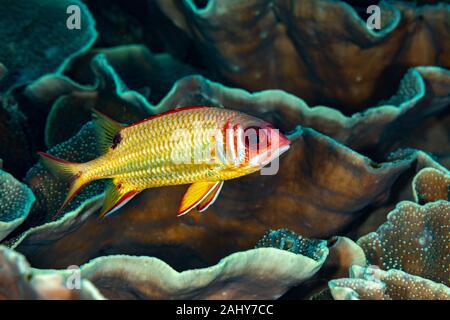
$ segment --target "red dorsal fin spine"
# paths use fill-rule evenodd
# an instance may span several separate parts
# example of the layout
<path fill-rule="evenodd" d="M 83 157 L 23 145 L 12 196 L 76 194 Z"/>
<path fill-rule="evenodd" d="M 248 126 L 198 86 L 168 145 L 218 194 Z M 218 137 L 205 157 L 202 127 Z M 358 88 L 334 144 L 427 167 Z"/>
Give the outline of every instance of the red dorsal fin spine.
<path fill-rule="evenodd" d="M 181 107 L 177 108 L 158 114 L 145 119 L 139 121 L 128 126 L 126 127 L 131 127 L 145 122 L 153 120 L 157 118 L 171 114 L 180 112 L 190 110 L 198 109 L 209 108 L 209 106 L 184 106 L 186 107 Z"/>

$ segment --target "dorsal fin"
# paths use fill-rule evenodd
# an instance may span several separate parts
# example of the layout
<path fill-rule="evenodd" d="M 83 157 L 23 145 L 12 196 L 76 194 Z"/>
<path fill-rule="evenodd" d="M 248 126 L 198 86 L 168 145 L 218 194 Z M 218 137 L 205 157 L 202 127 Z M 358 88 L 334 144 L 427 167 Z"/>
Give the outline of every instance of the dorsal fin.
<path fill-rule="evenodd" d="M 145 122 L 156 119 L 157 118 L 171 114 L 181 112 L 183 111 L 196 109 L 209 108 L 208 106 L 185 106 L 183 107 L 178 107 L 174 109 L 163 112 L 149 117 L 132 124 L 131 124 L 127 127 L 131 127 L 142 123 Z"/>
<path fill-rule="evenodd" d="M 99 145 L 99 149 L 102 154 L 106 153 L 110 147 L 114 147 L 114 143 L 118 142 L 113 140 L 121 140 L 117 138 L 119 133 L 124 127 L 123 125 L 104 114 L 94 109 L 92 114 L 94 126 L 96 133 Z"/>

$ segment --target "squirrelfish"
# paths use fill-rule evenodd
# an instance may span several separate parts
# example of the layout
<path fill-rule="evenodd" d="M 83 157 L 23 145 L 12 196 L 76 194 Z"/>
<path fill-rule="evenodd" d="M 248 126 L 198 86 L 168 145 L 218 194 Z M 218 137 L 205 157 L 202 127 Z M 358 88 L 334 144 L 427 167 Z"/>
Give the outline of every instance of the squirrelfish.
<path fill-rule="evenodd" d="M 93 118 L 102 155 L 91 161 L 84 163 L 75 163 L 59 159 L 49 154 L 39 152 L 42 162 L 53 174 L 67 177 L 71 183 L 67 196 L 60 210 L 88 183 L 101 179 L 110 179 L 106 188 L 104 203 L 100 213 L 102 217 L 113 212 L 122 206 L 134 196 L 144 189 L 163 186 L 190 184 L 179 206 L 178 215 L 182 215 L 194 208 L 201 212 L 205 210 L 216 200 L 225 180 L 232 179 L 256 172 L 278 157 L 289 148 L 290 140 L 268 123 L 260 119 L 240 112 L 220 108 L 201 106 L 194 106 L 175 109 L 126 126 L 115 121 L 101 113 L 94 111 Z"/>

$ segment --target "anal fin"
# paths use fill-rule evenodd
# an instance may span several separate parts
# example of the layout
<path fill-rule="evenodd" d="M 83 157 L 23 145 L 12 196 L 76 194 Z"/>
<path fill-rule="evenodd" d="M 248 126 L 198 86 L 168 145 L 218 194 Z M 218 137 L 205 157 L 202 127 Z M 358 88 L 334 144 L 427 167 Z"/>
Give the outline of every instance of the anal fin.
<path fill-rule="evenodd" d="M 211 182 L 197 182 L 190 185 L 188 189 L 184 195 L 181 201 L 178 212 L 178 216 L 184 215 L 204 201 L 215 189 L 222 181 L 217 182 L 213 181 Z"/>
<path fill-rule="evenodd" d="M 216 200 L 218 196 L 219 195 L 224 183 L 223 181 L 219 181 L 215 186 L 211 192 L 205 197 L 205 199 L 198 204 L 197 209 L 199 212 L 203 212 L 211 206 Z"/>
<path fill-rule="evenodd" d="M 104 201 L 103 206 L 100 213 L 100 219 L 110 215 L 119 209 L 129 201 L 136 195 L 141 191 L 134 190 L 128 187 L 119 181 L 111 180 L 108 185 L 106 189 L 106 193 Z"/>

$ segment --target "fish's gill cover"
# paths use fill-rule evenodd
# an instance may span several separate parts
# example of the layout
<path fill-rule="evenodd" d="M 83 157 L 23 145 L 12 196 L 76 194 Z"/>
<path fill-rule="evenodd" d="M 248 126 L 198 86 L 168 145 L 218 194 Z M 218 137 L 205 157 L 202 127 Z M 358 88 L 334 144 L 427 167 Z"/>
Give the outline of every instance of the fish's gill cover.
<path fill-rule="evenodd" d="M 450 284 L 450 202 L 441 200 L 421 205 L 408 201 L 402 202 L 389 214 L 385 223 L 379 227 L 377 231 L 360 238 L 357 243 L 363 248 L 369 264 L 378 265 L 382 270 L 398 269 L 408 273 L 448 285 Z"/>
<path fill-rule="evenodd" d="M 440 283 L 409 274 L 400 270 L 393 269 L 386 271 L 380 269 L 375 266 L 368 266 L 364 267 L 358 266 L 352 266 L 350 270 L 350 278 L 331 280 L 329 285 L 333 298 L 337 300 L 450 300 L 450 288 Z"/>
<path fill-rule="evenodd" d="M 0 47 L 0 61 L 8 71 L 0 82 L 0 92 L 7 92 L 16 87 L 32 81 L 48 73 L 61 73 L 72 58 L 88 50 L 93 44 L 97 36 L 93 18 L 85 5 L 80 0 L 13 0 L 0 0 L 0 34 L 3 43 Z M 66 12 L 69 5 L 78 5 L 81 10 L 81 30 L 71 30 L 66 27 L 66 20 L 69 16 Z"/>
<path fill-rule="evenodd" d="M 25 185 L 17 180 L 11 175 L 0 169 L 0 241 L 4 238 L 19 225 L 23 222 L 28 215 L 35 200 L 35 197 L 32 191 Z"/>

